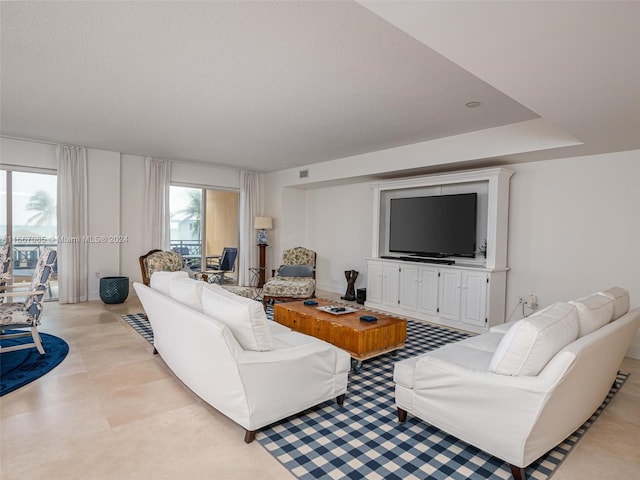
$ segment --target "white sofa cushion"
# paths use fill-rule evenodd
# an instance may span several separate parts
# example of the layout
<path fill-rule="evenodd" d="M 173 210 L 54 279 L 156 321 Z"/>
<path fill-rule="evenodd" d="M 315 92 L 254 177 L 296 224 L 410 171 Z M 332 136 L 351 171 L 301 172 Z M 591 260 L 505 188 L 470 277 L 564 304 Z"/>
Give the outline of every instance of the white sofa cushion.
<path fill-rule="evenodd" d="M 227 325 L 240 345 L 246 350 L 257 351 L 268 351 L 273 349 L 273 339 L 262 304 L 256 301 L 233 294 L 216 285 L 210 284 L 201 290 L 201 297 L 203 312 L 209 316 Z"/>
<path fill-rule="evenodd" d="M 180 278 L 188 278 L 187 272 L 183 271 L 168 272 L 166 271 L 159 271 L 152 273 L 150 279 L 150 287 L 155 290 L 167 296 L 170 296 L 170 283 L 173 279 Z"/>
<path fill-rule="evenodd" d="M 579 324 L 579 330 L 578 337 L 581 337 L 598 329 L 611 321 L 614 310 L 614 300 L 608 296 L 600 294 L 592 294 L 592 295 L 568 302 L 569 303 L 576 306 L 578 312 Z"/>
<path fill-rule="evenodd" d="M 534 314 L 515 323 L 504 336 L 500 342 L 491 360 L 489 367 L 491 371 L 504 375 L 537 375 L 552 357 L 565 346 L 576 339 L 579 331 L 579 323 L 577 310 L 574 305 L 558 302 Z"/>
<path fill-rule="evenodd" d="M 628 290 L 618 287 L 614 287 L 601 293 L 601 294 L 609 297 L 614 300 L 614 309 L 612 317 L 612 321 L 617 319 L 628 312 L 630 307 L 630 301 L 629 294 Z"/>
<path fill-rule="evenodd" d="M 172 279 L 169 283 L 170 297 L 175 300 L 197 311 L 201 312 L 203 311 L 201 299 L 201 293 L 204 283 L 187 277 L 179 277 Z"/>

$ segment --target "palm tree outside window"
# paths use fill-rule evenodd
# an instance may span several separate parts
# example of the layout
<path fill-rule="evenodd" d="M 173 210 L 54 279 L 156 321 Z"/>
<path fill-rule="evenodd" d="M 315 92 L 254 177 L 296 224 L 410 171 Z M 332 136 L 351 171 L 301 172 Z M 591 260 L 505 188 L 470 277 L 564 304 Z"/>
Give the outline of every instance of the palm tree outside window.
<path fill-rule="evenodd" d="M 30 281 L 38 258 L 46 248 L 57 248 L 57 215 L 56 211 L 57 187 L 57 175 L 50 173 L 41 173 L 0 170 L 0 244 L 10 243 L 12 252 L 12 276 L 14 282 Z M 57 281 L 55 276 L 50 283 L 49 299 L 57 299 Z M 54 269 L 57 273 L 57 264 Z"/>
<path fill-rule="evenodd" d="M 239 240 L 239 192 L 231 190 L 208 189 L 204 188 L 172 185 L 170 189 L 170 218 L 171 224 L 170 241 L 172 250 L 182 254 L 185 263 L 193 272 L 206 271 L 206 260 L 220 255 L 224 247 L 233 247 L 238 248 Z"/>

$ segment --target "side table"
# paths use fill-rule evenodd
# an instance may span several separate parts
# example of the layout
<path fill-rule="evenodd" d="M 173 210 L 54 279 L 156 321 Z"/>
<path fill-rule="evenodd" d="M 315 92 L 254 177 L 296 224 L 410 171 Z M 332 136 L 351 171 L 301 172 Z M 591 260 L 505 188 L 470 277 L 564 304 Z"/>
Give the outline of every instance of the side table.
<path fill-rule="evenodd" d="M 262 300 L 262 287 L 260 284 L 260 279 L 263 278 L 265 268 L 257 267 L 250 267 L 249 270 L 251 272 L 251 276 L 250 285 L 253 291 L 253 300 Z"/>

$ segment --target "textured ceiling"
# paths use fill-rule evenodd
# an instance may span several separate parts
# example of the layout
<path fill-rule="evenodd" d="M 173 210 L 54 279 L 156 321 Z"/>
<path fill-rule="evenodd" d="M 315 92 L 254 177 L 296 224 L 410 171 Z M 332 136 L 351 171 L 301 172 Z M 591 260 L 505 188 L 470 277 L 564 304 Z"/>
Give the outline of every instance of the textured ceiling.
<path fill-rule="evenodd" d="M 271 171 L 409 144 L 536 118 L 537 115 L 357 3 L 342 2 L 1 2 L 2 135 L 76 144 L 119 152 L 219 164 L 260 171 Z M 464 107 L 468 101 L 481 101 L 483 107 L 472 109 Z"/>
<path fill-rule="evenodd" d="M 551 133 L 549 147 L 527 147 L 495 161 L 526 161 L 640 148 L 640 2 L 524 1 L 361 1 L 295 2 L 124 2 L 0 2 L 1 39 L 0 130 L 1 135 L 74 144 L 126 153 L 222 165 L 266 172 L 331 160 L 537 119 L 577 140 L 576 145 L 554 148 Z M 463 104 L 479 100 L 483 106 L 471 110 Z"/>

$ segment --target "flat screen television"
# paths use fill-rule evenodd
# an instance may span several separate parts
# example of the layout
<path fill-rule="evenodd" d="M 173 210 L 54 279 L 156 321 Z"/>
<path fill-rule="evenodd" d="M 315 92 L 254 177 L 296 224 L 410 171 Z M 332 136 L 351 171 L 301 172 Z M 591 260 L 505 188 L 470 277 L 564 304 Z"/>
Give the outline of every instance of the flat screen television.
<path fill-rule="evenodd" d="M 428 257 L 474 257 L 476 250 L 477 193 L 473 193 L 403 198 L 394 198 L 390 200 L 389 251 Z"/>

